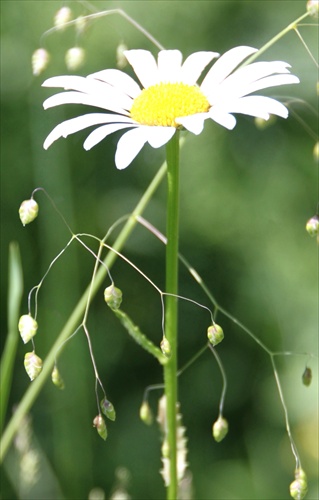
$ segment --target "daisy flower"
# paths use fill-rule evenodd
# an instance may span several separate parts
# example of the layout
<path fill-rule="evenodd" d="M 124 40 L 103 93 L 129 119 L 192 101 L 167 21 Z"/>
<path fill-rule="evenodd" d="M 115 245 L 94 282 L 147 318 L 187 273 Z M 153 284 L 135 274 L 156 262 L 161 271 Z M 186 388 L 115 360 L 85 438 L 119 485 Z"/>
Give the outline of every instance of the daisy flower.
<path fill-rule="evenodd" d="M 57 139 L 92 126 L 99 126 L 85 139 L 84 148 L 89 150 L 109 135 L 120 130 L 125 131 L 118 142 L 115 158 L 115 163 L 118 169 L 124 169 L 130 164 L 147 142 L 155 149 L 167 143 L 178 129 L 183 128 L 196 135 L 201 134 L 206 119 L 211 119 L 230 130 L 236 126 L 236 120 L 232 113 L 239 113 L 269 120 L 270 114 L 287 118 L 288 110 L 283 104 L 272 98 L 251 94 L 262 89 L 287 84 L 298 83 L 299 79 L 289 73 L 289 64 L 281 61 L 257 62 L 238 67 L 245 59 L 258 50 L 247 46 L 239 46 L 228 51 L 219 58 L 207 73 L 200 85 L 197 82 L 202 72 L 213 59 L 219 57 L 218 53 L 207 51 L 194 52 L 183 62 L 180 50 L 163 50 L 159 52 L 157 62 L 152 54 L 145 50 L 131 50 L 123 52 L 139 80 L 140 85 L 126 73 L 116 69 L 107 69 L 92 74 L 86 77 L 76 76 L 59 76 L 50 78 L 43 83 L 44 87 L 64 88 L 67 92 L 62 92 L 45 99 L 44 109 L 64 104 L 83 104 L 109 111 L 106 113 L 90 113 L 62 122 L 54 128 L 44 142 L 45 150 Z"/>

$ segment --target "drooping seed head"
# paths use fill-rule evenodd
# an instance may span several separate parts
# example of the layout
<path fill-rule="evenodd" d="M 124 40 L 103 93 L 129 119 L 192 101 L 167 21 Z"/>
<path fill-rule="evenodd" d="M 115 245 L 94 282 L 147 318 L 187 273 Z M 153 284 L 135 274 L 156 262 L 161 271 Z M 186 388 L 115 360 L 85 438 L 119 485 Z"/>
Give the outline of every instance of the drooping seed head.
<path fill-rule="evenodd" d="M 18 328 L 22 339 L 25 344 L 34 337 L 37 332 L 38 326 L 37 321 L 29 314 L 25 314 L 20 317 L 18 325 Z"/>
<path fill-rule="evenodd" d="M 41 373 L 43 365 L 43 362 L 41 358 L 36 355 L 34 351 L 25 354 L 24 363 L 25 368 L 27 373 L 31 380 L 32 381 Z"/>
<path fill-rule="evenodd" d="M 100 407 L 103 414 L 109 419 L 113 421 L 115 421 L 116 417 L 116 414 L 115 409 L 112 403 L 105 397 L 101 400 L 100 405 Z"/>
<path fill-rule="evenodd" d="M 150 407 L 147 401 L 143 401 L 142 405 L 141 405 L 139 414 L 142 421 L 147 425 L 151 425 L 153 421 L 153 415 Z"/>
<path fill-rule="evenodd" d="M 229 428 L 228 423 L 226 419 L 220 416 L 219 416 L 217 420 L 213 425 L 212 429 L 212 433 L 214 438 L 216 442 L 219 442 L 223 440 L 227 434 Z"/>
<path fill-rule="evenodd" d="M 19 216 L 21 221 L 24 226 L 30 223 L 37 217 L 39 209 L 37 202 L 33 199 L 28 199 L 30 200 L 24 200 L 21 204 L 19 208 Z"/>
<path fill-rule="evenodd" d="M 98 434 L 102 437 L 103 440 L 106 440 L 107 436 L 107 429 L 106 424 L 104 419 L 101 415 L 97 415 L 94 419 L 93 421 L 93 425 L 97 430 Z"/>
<path fill-rule="evenodd" d="M 57 387 L 62 390 L 65 388 L 65 385 L 60 373 L 56 365 L 55 365 L 51 374 L 51 377 L 53 384 Z"/>
<path fill-rule="evenodd" d="M 122 302 L 122 291 L 118 288 L 113 285 L 115 284 L 112 284 L 104 290 L 104 299 L 108 306 L 112 309 L 119 309 Z"/>
<path fill-rule="evenodd" d="M 32 65 L 32 71 L 34 76 L 38 76 L 39 75 L 46 69 L 48 65 L 50 60 L 50 56 L 47 50 L 43 48 L 38 48 L 32 55 L 31 63 Z"/>
<path fill-rule="evenodd" d="M 209 341 L 214 347 L 220 343 L 224 338 L 224 334 L 223 329 L 217 324 L 215 323 L 209 327 L 207 331 L 207 336 Z"/>

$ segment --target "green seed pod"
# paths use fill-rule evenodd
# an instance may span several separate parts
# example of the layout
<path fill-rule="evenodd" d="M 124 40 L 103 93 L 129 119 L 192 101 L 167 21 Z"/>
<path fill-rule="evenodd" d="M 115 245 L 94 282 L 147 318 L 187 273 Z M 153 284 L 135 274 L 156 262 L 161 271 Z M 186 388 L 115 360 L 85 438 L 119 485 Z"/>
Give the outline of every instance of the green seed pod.
<path fill-rule="evenodd" d="M 19 209 L 19 216 L 21 221 L 24 226 L 30 223 L 37 217 L 39 209 L 37 202 L 33 199 L 29 199 L 22 202 Z"/>
<path fill-rule="evenodd" d="M 32 69 L 33 75 L 37 76 L 41 74 L 47 67 L 49 63 L 50 59 L 50 56 L 46 49 L 42 48 L 38 48 L 32 55 L 32 61 L 31 59 Z"/>
<path fill-rule="evenodd" d="M 301 468 L 299 468 L 295 470 L 295 479 L 301 479 L 305 481 L 306 483 L 307 481 L 307 477 L 305 471 Z"/>
<path fill-rule="evenodd" d="M 122 291 L 118 288 L 116 287 L 112 284 L 104 290 L 104 299 L 107 304 L 110 308 L 114 310 L 119 309 L 122 302 Z"/>
<path fill-rule="evenodd" d="M 103 440 L 106 440 L 107 436 L 107 429 L 105 421 L 101 415 L 97 415 L 94 419 L 93 422 L 93 426 L 96 427 L 97 430 L 99 435 L 101 436 Z"/>
<path fill-rule="evenodd" d="M 302 500 L 305 496 L 307 492 L 307 478 L 306 474 L 302 468 L 299 468 L 295 470 L 295 479 L 290 485 L 290 494 L 294 500 Z"/>
<path fill-rule="evenodd" d="M 39 375 L 42 370 L 43 364 L 43 363 L 42 359 L 37 356 L 34 351 L 25 354 L 24 363 L 25 368 L 27 373 L 31 380 L 32 382 Z"/>
<path fill-rule="evenodd" d="M 116 52 L 116 59 L 117 67 L 120 69 L 122 69 L 126 67 L 128 63 L 128 62 L 124 54 L 125 51 L 129 49 L 128 48 L 124 43 L 120 43 L 117 47 Z"/>
<path fill-rule="evenodd" d="M 290 485 L 290 493 L 291 497 L 295 500 L 301 500 L 306 496 L 307 492 L 307 481 L 306 481 L 302 479 L 295 479 Z"/>
<path fill-rule="evenodd" d="M 51 376 L 52 381 L 55 386 L 62 390 L 65 388 L 64 382 L 57 367 L 58 366 L 54 366 Z"/>
<path fill-rule="evenodd" d="M 302 377 L 302 381 L 303 385 L 308 386 L 310 386 L 312 379 L 312 372 L 311 368 L 307 367 L 306 367 L 303 373 Z"/>
<path fill-rule="evenodd" d="M 59 29 L 64 29 L 67 22 L 68 23 L 72 18 L 72 12 L 70 8 L 65 6 L 64 6 L 57 11 L 54 17 L 54 26 Z"/>
<path fill-rule="evenodd" d="M 147 401 L 143 401 L 142 405 L 141 405 L 139 414 L 142 421 L 147 425 L 151 425 L 153 422 L 153 415 L 149 405 Z"/>
<path fill-rule="evenodd" d="M 116 417 L 116 413 L 113 405 L 110 401 L 109 402 L 105 396 L 101 401 L 100 404 L 101 410 L 104 415 L 109 419 L 113 421 L 115 421 Z"/>
<path fill-rule="evenodd" d="M 212 434 L 216 442 L 219 442 L 223 440 L 227 434 L 229 428 L 228 423 L 226 419 L 220 416 L 219 416 L 216 422 L 213 424 L 212 429 Z"/>
<path fill-rule="evenodd" d="M 85 60 L 85 52 L 83 48 L 79 47 L 73 47 L 66 52 L 65 58 L 65 62 L 68 69 L 68 70 L 72 71 L 76 70 L 82 66 Z"/>
<path fill-rule="evenodd" d="M 37 331 L 38 327 L 37 321 L 29 314 L 27 314 L 20 317 L 18 325 L 18 328 L 22 339 L 25 344 L 32 338 L 34 337 Z"/>
<path fill-rule="evenodd" d="M 316 215 L 315 215 L 307 221 L 306 228 L 306 229 L 310 236 L 312 236 L 312 237 L 318 234 L 319 232 L 319 217 Z"/>
<path fill-rule="evenodd" d="M 215 323 L 209 327 L 207 331 L 207 336 L 209 341 L 214 347 L 220 343 L 224 338 L 224 336 L 223 329 L 217 324 Z"/>
<path fill-rule="evenodd" d="M 171 356 L 171 347 L 169 342 L 167 338 L 164 336 L 160 344 L 160 348 L 161 348 L 163 354 L 168 358 Z"/>
<path fill-rule="evenodd" d="M 318 17 L 319 13 L 319 1 L 317 0 L 308 0 L 307 5 L 307 11 L 311 16 Z"/>

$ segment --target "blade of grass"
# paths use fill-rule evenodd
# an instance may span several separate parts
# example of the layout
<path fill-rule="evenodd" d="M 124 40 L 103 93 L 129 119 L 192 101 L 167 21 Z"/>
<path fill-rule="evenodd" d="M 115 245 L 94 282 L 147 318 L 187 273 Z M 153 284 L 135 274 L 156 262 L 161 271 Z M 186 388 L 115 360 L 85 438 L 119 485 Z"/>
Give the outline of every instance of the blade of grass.
<path fill-rule="evenodd" d="M 13 241 L 9 247 L 9 265 L 8 288 L 8 332 L 1 360 L 0 377 L 0 391 L 1 395 L 0 402 L 0 432 L 3 429 L 11 386 L 15 359 L 18 344 L 19 336 L 17 327 L 19 318 L 20 306 L 23 290 L 23 277 L 21 259 L 18 244 Z"/>

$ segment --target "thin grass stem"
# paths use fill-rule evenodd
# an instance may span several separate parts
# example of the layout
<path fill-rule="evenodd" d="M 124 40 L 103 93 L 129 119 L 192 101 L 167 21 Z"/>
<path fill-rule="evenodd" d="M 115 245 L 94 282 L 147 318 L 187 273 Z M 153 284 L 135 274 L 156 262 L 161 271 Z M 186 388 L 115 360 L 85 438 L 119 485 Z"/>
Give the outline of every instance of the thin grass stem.
<path fill-rule="evenodd" d="M 6 455 L 15 435 L 25 416 L 29 411 L 36 399 L 39 395 L 44 384 L 51 374 L 55 361 L 57 351 L 61 346 L 73 333 L 78 326 L 86 307 L 89 294 L 90 285 L 85 291 L 75 307 L 64 327 L 61 331 L 57 339 L 51 348 L 44 363 L 42 371 L 38 377 L 30 384 L 15 412 L 4 431 L 1 442 L 0 455 L 0 463 L 2 463 Z M 142 214 L 157 189 L 164 178 L 166 173 L 166 163 L 165 161 L 156 174 L 133 211 L 114 243 L 113 248 L 120 251 L 134 229 L 137 223 L 137 217 Z M 98 271 L 91 292 L 91 299 L 93 299 L 103 282 L 109 268 L 113 265 L 117 258 L 117 254 L 113 252 L 109 252 L 104 261 L 105 266 L 101 266 Z"/>

